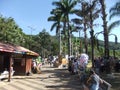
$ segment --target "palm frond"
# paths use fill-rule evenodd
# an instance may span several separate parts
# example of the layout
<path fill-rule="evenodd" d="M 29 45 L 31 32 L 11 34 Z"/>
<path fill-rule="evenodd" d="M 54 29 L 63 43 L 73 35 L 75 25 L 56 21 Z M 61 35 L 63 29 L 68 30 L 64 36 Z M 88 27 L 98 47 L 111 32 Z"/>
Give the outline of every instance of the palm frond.
<path fill-rule="evenodd" d="M 109 11 L 110 15 L 109 19 L 113 18 L 115 16 L 119 16 L 120 14 L 120 2 L 117 2 Z"/>
<path fill-rule="evenodd" d="M 118 2 L 109 10 L 109 14 L 110 13 L 117 10 L 118 9 L 120 9 L 120 2 Z"/>
<path fill-rule="evenodd" d="M 78 24 L 78 25 L 83 23 L 83 21 L 81 19 L 75 18 L 74 19 L 70 20 L 76 24 Z"/>
<path fill-rule="evenodd" d="M 108 30 L 110 33 L 112 29 L 119 25 L 120 25 L 120 20 L 116 21 L 109 25 Z"/>
<path fill-rule="evenodd" d="M 118 16 L 119 18 L 120 14 L 120 10 L 119 12 L 115 12 L 111 13 L 109 19 L 111 20 L 113 17 Z"/>
<path fill-rule="evenodd" d="M 57 23 L 56 22 L 54 23 L 53 24 L 51 27 L 50 31 L 54 31 L 52 30 L 56 27 Z"/>

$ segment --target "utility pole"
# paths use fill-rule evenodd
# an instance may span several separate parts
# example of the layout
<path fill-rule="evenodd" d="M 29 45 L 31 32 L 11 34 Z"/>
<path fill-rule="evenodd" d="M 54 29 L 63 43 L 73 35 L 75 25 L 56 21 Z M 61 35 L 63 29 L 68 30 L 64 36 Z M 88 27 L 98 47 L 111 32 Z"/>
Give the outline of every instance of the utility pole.
<path fill-rule="evenodd" d="M 30 28 L 31 31 L 29 39 L 33 40 L 32 39 L 32 31 L 36 31 L 34 30 L 36 29 L 30 26 L 27 27 Z M 30 41 L 29 43 L 29 50 L 30 48 Z"/>

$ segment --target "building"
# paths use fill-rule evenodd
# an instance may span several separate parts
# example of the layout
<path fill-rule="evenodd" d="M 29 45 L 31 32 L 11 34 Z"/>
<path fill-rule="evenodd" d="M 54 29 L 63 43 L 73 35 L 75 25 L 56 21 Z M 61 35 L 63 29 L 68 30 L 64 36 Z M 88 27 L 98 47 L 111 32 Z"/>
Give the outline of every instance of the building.
<path fill-rule="evenodd" d="M 2 72 L 6 69 L 5 68 L 9 71 L 9 76 L 8 81 L 10 81 L 11 74 L 10 69 L 12 66 L 15 71 L 15 75 L 26 75 L 26 73 L 31 72 L 32 59 L 38 57 L 39 55 L 39 54 L 23 47 L 10 44 L 0 43 L 0 72 Z"/>

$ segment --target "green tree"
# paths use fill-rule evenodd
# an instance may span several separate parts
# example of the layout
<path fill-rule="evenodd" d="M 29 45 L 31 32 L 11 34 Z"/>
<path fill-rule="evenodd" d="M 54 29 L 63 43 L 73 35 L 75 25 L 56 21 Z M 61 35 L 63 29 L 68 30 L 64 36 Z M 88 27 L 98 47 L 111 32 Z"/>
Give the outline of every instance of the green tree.
<path fill-rule="evenodd" d="M 77 2 L 76 0 L 61 0 L 57 2 L 54 2 L 54 6 L 55 4 L 58 9 L 59 7 L 59 10 L 58 10 L 61 14 L 62 16 L 60 17 L 64 18 L 63 24 L 64 22 L 63 29 L 63 30 L 67 30 L 68 42 L 68 54 L 70 57 L 71 53 L 71 37 L 70 24 L 69 26 L 70 20 L 69 15 L 74 13 L 74 7 L 76 6 Z"/>
<path fill-rule="evenodd" d="M 16 23 L 13 18 L 9 17 L 10 18 L 5 18 L 1 16 L 0 19 L 0 24 L 1 22 L 0 27 L 0 31 L 1 29 L 0 36 L 0 40 L 3 42 L 13 43 L 18 45 L 22 43 L 21 42 L 23 41 L 23 35 L 22 37 L 23 33 L 21 28 L 19 28 L 19 27 Z"/>

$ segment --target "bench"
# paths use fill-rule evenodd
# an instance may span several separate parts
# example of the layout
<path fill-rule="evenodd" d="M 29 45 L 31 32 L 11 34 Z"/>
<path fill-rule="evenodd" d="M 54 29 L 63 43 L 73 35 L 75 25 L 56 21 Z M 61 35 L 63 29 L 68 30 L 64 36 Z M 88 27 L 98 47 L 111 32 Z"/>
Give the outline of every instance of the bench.
<path fill-rule="evenodd" d="M 9 77 L 9 72 L 7 71 L 3 71 L 5 72 L 1 73 L 0 78 L 0 80 L 4 79 Z M 12 71 L 11 74 L 12 77 L 15 71 Z"/>

